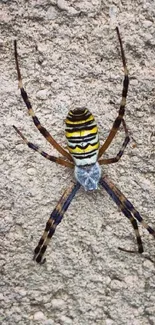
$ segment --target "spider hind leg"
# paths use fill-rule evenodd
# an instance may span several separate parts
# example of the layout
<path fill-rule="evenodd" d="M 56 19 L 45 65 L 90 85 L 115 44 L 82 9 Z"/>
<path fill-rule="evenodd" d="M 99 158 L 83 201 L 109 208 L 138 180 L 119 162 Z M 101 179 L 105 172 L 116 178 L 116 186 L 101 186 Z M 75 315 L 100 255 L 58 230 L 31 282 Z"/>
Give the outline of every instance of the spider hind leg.
<path fill-rule="evenodd" d="M 134 207 L 132 204 L 123 194 L 106 175 L 100 179 L 100 184 L 107 192 L 116 204 L 121 210 L 125 217 L 127 217 L 131 223 L 135 233 L 138 247 L 138 253 L 142 254 L 144 251 L 142 242 L 138 227 L 137 220 L 141 223 L 144 228 L 146 228 L 149 233 L 155 238 L 155 230 L 146 223 L 143 219 L 139 213 Z M 135 253 L 135 251 L 127 250 L 123 248 L 119 248 L 120 250 L 128 252 Z"/>
<path fill-rule="evenodd" d="M 51 239 L 55 232 L 57 225 L 61 222 L 64 215 L 64 214 L 68 208 L 76 193 L 79 189 L 80 188 L 80 184 L 78 182 L 76 183 L 71 182 L 70 186 L 66 189 L 55 208 L 51 214 L 50 217 L 47 222 L 46 225 L 44 232 L 39 241 L 38 244 L 34 250 L 34 255 L 33 260 L 40 264 L 44 264 L 47 258 L 43 258 L 43 256 Z"/>

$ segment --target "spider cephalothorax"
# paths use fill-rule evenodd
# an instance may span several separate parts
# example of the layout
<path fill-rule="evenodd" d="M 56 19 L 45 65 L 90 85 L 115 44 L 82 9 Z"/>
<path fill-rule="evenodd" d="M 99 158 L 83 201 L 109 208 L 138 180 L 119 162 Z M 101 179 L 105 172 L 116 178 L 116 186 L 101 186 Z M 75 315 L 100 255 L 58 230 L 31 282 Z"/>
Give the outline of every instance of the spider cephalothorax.
<path fill-rule="evenodd" d="M 82 167 L 78 166 L 75 166 L 75 177 L 78 182 L 84 187 L 85 191 L 89 191 L 98 189 L 99 179 L 100 181 L 101 175 L 101 168 L 98 162 L 94 163 L 94 164 Z"/>
<path fill-rule="evenodd" d="M 82 185 L 86 191 L 97 189 L 99 185 L 105 189 L 123 213 L 130 221 L 134 229 L 137 241 L 139 254 L 143 252 L 143 247 L 137 224 L 137 219 L 155 238 L 155 232 L 150 226 L 145 223 L 139 213 L 107 176 L 101 176 L 101 165 L 115 163 L 122 157 L 124 150 L 129 141 L 128 131 L 123 116 L 124 118 L 125 107 L 129 81 L 128 74 L 124 52 L 118 26 L 116 30 L 120 46 L 122 59 L 124 70 L 124 77 L 122 95 L 119 111 L 107 138 L 104 143 L 100 147 L 97 125 L 93 116 L 87 108 L 79 108 L 74 110 L 70 110 L 66 118 L 66 129 L 65 133 L 68 147 L 68 151 L 58 144 L 50 134 L 40 123 L 33 110 L 26 92 L 23 87 L 21 75 L 18 60 L 17 45 L 16 41 L 14 42 L 15 50 L 15 58 L 19 84 L 21 95 L 27 107 L 29 114 L 32 118 L 34 123 L 39 131 L 46 139 L 64 158 L 50 155 L 43 151 L 36 145 L 27 140 L 17 127 L 13 126 L 17 132 L 28 146 L 33 150 L 39 152 L 42 156 L 51 161 L 67 167 L 74 168 L 76 183 L 71 182 L 71 183 L 62 196 L 47 222 L 44 232 L 37 245 L 34 251 L 34 258 L 38 263 L 42 263 L 46 260 L 43 257 L 49 242 L 54 233 L 57 226 L 61 221 L 64 215 L 64 214 L 79 188 Z M 101 158 L 113 140 L 121 124 L 123 125 L 125 133 L 125 139 L 120 150 L 115 157 L 107 159 Z M 121 250 L 128 251 L 126 249 Z"/>

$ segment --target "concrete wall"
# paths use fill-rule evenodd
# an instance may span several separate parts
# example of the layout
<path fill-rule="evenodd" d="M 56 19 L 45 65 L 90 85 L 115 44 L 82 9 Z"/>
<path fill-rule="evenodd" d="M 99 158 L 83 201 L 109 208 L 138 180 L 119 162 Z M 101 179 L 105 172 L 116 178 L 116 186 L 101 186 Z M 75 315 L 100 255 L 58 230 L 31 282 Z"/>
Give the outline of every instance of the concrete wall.
<path fill-rule="evenodd" d="M 115 25 L 119 25 L 127 60 L 130 77 L 130 84 L 125 117 L 131 137 L 131 141 L 123 157 L 119 163 L 102 169 L 132 202 L 147 222 L 155 228 L 155 72 L 155 1 L 100 1 L 96 0 L 84 1 L 47 0 L 39 1 L 0 1 L 0 96 L 1 100 L 0 119 L 1 123 L 0 148 L 1 185 L 0 189 L 1 241 L 1 286 L 0 300 L 3 325 L 30 325 L 34 324 L 53 325 L 155 325 L 155 240 L 140 226 L 145 252 L 142 256 L 119 251 L 118 246 L 133 250 L 137 249 L 136 242 L 132 227 L 103 189 L 93 193 L 85 193 L 83 189 L 79 191 L 58 228 L 47 250 L 47 262 L 41 266 L 32 261 L 33 251 L 44 229 L 45 224 L 64 190 L 74 178 L 73 172 L 46 160 L 38 154 L 33 152 L 25 145 L 12 127 L 14 123 L 27 138 L 49 153 L 57 155 L 56 151 L 48 144 L 35 127 L 20 96 L 14 59 L 13 40 L 17 38 L 20 63 L 24 85 L 28 93 L 37 116 L 59 143 L 65 147 L 64 120 L 69 109 L 79 106 L 87 106 L 94 115 L 99 126 L 101 144 L 106 138 L 116 116 L 121 98 L 123 71 Z M 119 149 L 124 138 L 124 133 L 122 127 L 104 157 L 115 156 Z"/>

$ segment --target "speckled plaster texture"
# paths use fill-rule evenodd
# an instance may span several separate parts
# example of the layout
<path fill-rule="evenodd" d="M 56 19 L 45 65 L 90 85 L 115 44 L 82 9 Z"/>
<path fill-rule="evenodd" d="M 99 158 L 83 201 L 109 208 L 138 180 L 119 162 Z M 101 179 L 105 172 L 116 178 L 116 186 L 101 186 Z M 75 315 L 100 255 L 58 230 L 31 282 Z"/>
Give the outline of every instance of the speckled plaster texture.
<path fill-rule="evenodd" d="M 78 192 L 56 232 L 47 250 L 47 263 L 41 266 L 36 264 L 32 259 L 34 249 L 43 231 L 45 224 L 62 193 L 74 177 L 73 172 L 46 160 L 26 147 L 12 127 L 14 123 L 29 139 L 51 154 L 57 154 L 36 129 L 20 96 L 17 80 L 13 50 L 13 40 L 18 39 L 19 55 L 24 84 L 38 117 L 59 143 L 65 147 L 64 120 L 69 109 L 81 106 L 87 106 L 95 116 L 99 126 L 101 142 L 105 139 L 117 114 L 121 96 L 123 71 L 115 25 L 119 24 L 127 59 L 130 77 L 130 84 L 125 117 L 131 137 L 131 141 L 123 157 L 119 163 L 102 169 L 132 202 L 146 221 L 155 228 L 155 48 L 155 0 L 121 1 L 84 1 L 50 0 L 14 1 L 0 0 L 0 99 L 1 103 L 0 116 L 0 166 L 1 170 L 0 203 L 1 230 L 0 245 L 0 322 L 4 325 L 71 325 L 155 325 L 155 240 L 140 226 L 145 252 L 142 256 L 118 251 L 118 245 L 128 249 L 136 249 L 136 243 L 132 227 L 108 196 L 106 192 L 101 189 L 93 193 L 85 193 L 83 189 Z M 116 156 L 124 137 L 122 127 L 106 154 L 106 157 Z"/>

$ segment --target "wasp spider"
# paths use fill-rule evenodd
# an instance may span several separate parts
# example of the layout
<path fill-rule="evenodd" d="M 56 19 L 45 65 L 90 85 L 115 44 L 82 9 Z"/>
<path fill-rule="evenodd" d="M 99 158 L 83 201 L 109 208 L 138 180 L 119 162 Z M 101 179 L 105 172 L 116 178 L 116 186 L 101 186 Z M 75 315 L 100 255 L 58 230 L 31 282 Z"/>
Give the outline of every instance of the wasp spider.
<path fill-rule="evenodd" d="M 19 86 L 23 100 L 27 107 L 29 115 L 31 116 L 35 125 L 40 132 L 46 139 L 64 158 L 50 155 L 43 151 L 36 145 L 28 141 L 15 125 L 14 128 L 21 137 L 28 147 L 37 152 L 47 159 L 58 164 L 75 169 L 74 170 L 75 182 L 71 182 L 69 186 L 65 191 L 55 208 L 51 214 L 49 219 L 46 224 L 45 230 L 34 251 L 34 260 L 39 263 L 44 263 L 45 259 L 43 257 L 49 242 L 54 233 L 57 226 L 61 221 L 66 211 L 79 188 L 83 186 L 86 191 L 96 190 L 99 185 L 105 189 L 122 212 L 130 221 L 134 230 L 137 241 L 139 254 L 143 252 L 143 247 L 141 237 L 138 228 L 137 221 L 139 221 L 148 232 L 155 237 L 155 231 L 147 224 L 143 220 L 141 216 L 131 203 L 112 182 L 107 176 L 101 176 L 101 164 L 109 164 L 117 162 L 123 154 L 125 148 L 130 140 L 124 118 L 126 100 L 129 82 L 128 73 L 125 56 L 118 27 L 116 27 L 117 36 L 119 41 L 124 71 L 124 75 L 122 97 L 118 114 L 109 133 L 109 134 L 103 145 L 100 146 L 99 140 L 98 129 L 97 125 L 93 116 L 87 108 L 78 108 L 74 110 L 70 110 L 65 120 L 66 126 L 65 134 L 66 136 L 68 147 L 68 152 L 58 144 L 46 129 L 41 124 L 34 112 L 26 92 L 23 87 L 21 75 L 18 62 L 17 43 L 16 41 L 14 42 L 16 66 L 18 77 Z M 100 158 L 109 146 L 114 138 L 121 124 L 123 125 L 125 133 L 125 139 L 122 145 L 121 149 L 115 157 L 107 159 Z M 134 252 L 132 251 L 121 248 L 122 251 Z"/>

